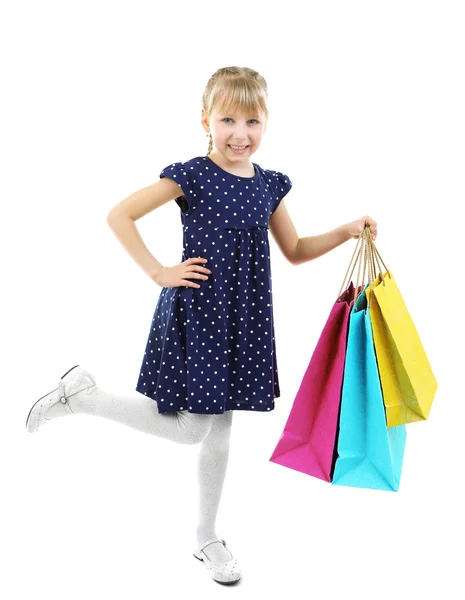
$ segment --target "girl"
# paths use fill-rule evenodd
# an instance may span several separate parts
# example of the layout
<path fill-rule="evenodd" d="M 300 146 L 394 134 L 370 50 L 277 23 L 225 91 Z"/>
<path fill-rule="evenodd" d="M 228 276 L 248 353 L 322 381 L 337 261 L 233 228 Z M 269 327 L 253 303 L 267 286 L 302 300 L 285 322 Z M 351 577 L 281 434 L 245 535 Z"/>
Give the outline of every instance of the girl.
<path fill-rule="evenodd" d="M 136 387 L 138 395 L 125 397 L 106 392 L 97 386 L 93 375 L 78 365 L 63 375 L 56 389 L 39 399 L 31 408 L 26 424 L 28 432 L 34 432 L 49 419 L 77 413 L 97 415 L 120 422 L 147 433 L 184 444 L 200 444 L 198 471 L 199 494 L 195 557 L 204 562 L 216 582 L 229 583 L 239 581 L 241 573 L 238 563 L 216 531 L 216 521 L 228 460 L 233 410 L 270 411 L 274 409 L 274 399 L 280 396 L 273 321 L 272 284 L 268 229 L 290 264 L 297 265 L 321 256 L 351 238 L 358 238 L 367 224 L 376 240 L 377 223 L 367 216 L 320 235 L 299 238 L 283 199 L 292 187 L 291 179 L 282 172 L 265 169 L 250 160 L 261 144 L 267 125 L 267 84 L 261 75 L 248 67 L 220 68 L 210 79 L 203 95 L 201 124 L 209 137 L 208 155 L 170 164 L 160 172 L 160 181 L 129 196 L 109 212 L 108 224 L 121 243 L 147 275 L 162 288 L 154 314 Z M 183 231 L 182 262 L 170 267 L 164 266 L 151 255 L 138 233 L 135 221 L 173 199 L 179 205 Z"/>

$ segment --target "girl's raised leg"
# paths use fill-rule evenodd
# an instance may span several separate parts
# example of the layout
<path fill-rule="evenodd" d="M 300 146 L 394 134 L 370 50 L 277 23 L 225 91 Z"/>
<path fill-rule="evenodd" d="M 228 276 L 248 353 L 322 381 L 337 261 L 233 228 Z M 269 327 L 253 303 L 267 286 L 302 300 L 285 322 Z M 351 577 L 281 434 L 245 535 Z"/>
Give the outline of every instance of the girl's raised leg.
<path fill-rule="evenodd" d="M 159 413 L 156 401 L 149 397 L 137 392 L 132 396 L 123 396 L 108 392 L 97 386 L 93 375 L 77 365 L 64 374 L 58 383 L 58 388 L 42 397 L 32 406 L 27 419 L 26 426 L 29 432 L 35 432 L 48 421 L 55 418 L 78 413 L 98 416 L 118 422 L 148 434 L 184 444 L 197 444 L 203 441 L 209 433 L 214 415 L 190 413 L 183 411 L 171 413 Z"/>

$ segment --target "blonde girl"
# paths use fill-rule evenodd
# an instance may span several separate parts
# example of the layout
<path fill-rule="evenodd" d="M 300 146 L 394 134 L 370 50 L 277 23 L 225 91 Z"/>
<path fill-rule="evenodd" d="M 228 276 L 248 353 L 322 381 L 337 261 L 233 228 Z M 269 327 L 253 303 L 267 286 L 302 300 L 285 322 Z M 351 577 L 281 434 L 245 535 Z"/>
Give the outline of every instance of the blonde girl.
<path fill-rule="evenodd" d="M 28 415 L 26 426 L 29 432 L 36 432 L 47 420 L 78 413 L 99 416 L 119 422 L 146 433 L 180 443 L 200 446 L 198 466 L 199 495 L 194 556 L 205 564 L 214 580 L 220 583 L 235 583 L 242 577 L 239 565 L 215 527 L 228 460 L 233 410 L 268 412 L 273 410 L 280 393 L 275 342 L 269 230 L 284 255 L 293 266 L 319 257 L 350 239 L 359 237 L 365 226 L 369 226 L 374 240 L 377 233 L 376 221 L 367 216 L 320 235 L 300 238 L 285 206 L 284 198 L 293 185 L 289 176 L 279 171 L 264 168 L 250 160 L 262 143 L 268 122 L 267 83 L 257 71 L 244 67 L 219 68 L 209 80 L 202 98 L 201 125 L 209 138 L 208 153 L 182 162 L 172 162 L 161 171 L 159 181 L 134 193 L 113 208 L 106 219 L 111 230 L 140 267 L 161 289 L 150 328 L 134 396 L 126 397 L 101 390 L 91 373 L 77 365 L 68 370 L 58 382 L 58 387 L 35 402 Z M 147 249 L 135 224 L 137 220 L 173 199 L 179 207 L 183 234 L 182 260 L 179 264 L 164 267 Z"/>

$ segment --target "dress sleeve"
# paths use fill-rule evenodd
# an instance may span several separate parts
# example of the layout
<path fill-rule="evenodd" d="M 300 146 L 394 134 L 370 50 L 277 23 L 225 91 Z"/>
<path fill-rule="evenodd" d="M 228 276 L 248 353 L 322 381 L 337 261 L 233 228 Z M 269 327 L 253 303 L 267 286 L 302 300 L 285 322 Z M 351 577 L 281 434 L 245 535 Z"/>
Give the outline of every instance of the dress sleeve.
<path fill-rule="evenodd" d="M 163 169 L 160 174 L 160 178 L 167 177 L 173 180 L 180 186 L 179 195 L 175 200 L 180 207 L 183 213 L 187 213 L 192 211 L 194 204 L 194 196 L 192 176 L 190 169 L 186 167 L 184 163 L 180 162 L 175 162 Z"/>
<path fill-rule="evenodd" d="M 279 205 L 282 199 L 285 197 L 292 187 L 292 182 L 289 177 L 285 174 L 277 171 L 271 171 L 272 183 L 273 199 L 272 203 L 271 212 L 272 215 Z"/>

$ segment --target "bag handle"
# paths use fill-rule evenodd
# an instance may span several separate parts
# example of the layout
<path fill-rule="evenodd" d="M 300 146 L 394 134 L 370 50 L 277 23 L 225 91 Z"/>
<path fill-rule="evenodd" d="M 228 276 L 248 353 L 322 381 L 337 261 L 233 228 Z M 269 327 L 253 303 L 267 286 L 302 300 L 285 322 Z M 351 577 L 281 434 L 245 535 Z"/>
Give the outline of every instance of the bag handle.
<path fill-rule="evenodd" d="M 355 302 L 358 296 L 358 291 L 360 279 L 360 271 L 363 263 L 363 271 L 360 286 L 363 287 L 363 283 L 365 280 L 365 276 L 367 265 L 369 268 L 368 256 L 370 248 L 367 247 L 367 241 L 369 234 L 370 236 L 369 227 L 366 227 L 357 239 L 357 243 L 339 292 L 338 297 L 339 298 L 345 285 L 346 287 L 352 278 L 358 262 L 358 269 L 355 288 Z M 355 263 L 352 265 L 352 260 Z"/>
<path fill-rule="evenodd" d="M 373 280 L 372 258 L 371 253 L 372 255 L 371 247 L 368 241 L 371 235 L 369 228 L 365 228 L 360 236 L 362 239 L 363 257 L 361 262 L 363 262 L 363 270 L 361 282 L 359 278 L 359 273 L 357 277 L 356 288 L 354 298 L 354 305 L 356 304 L 357 300 L 365 287 L 365 273 L 367 276 L 367 284 L 370 284 Z M 358 294 L 359 284 L 359 280 L 360 282 L 360 291 Z"/>
<path fill-rule="evenodd" d="M 375 247 L 370 233 L 369 228 L 366 230 L 367 236 L 368 254 L 368 258 L 370 265 L 371 275 L 370 288 L 377 276 L 376 273 L 376 263 L 375 261 L 379 258 L 375 254 Z M 368 293 L 368 308 L 371 309 L 372 301 L 372 293 Z M 382 272 L 381 275 L 382 278 Z"/>
<path fill-rule="evenodd" d="M 367 249 L 368 265 L 370 273 L 369 277 L 370 277 L 369 281 L 370 285 L 377 277 L 376 272 L 376 268 L 374 252 L 374 245 L 371 244 L 372 240 L 370 232 L 368 226 L 365 230 L 365 233 L 368 244 L 367 245 Z"/>
<path fill-rule="evenodd" d="M 387 272 L 389 277 L 391 277 L 390 272 L 383 260 L 370 235 L 369 240 L 370 243 L 373 259 L 375 262 L 376 260 L 376 264 L 379 270 L 380 278 L 383 284 L 384 285 L 385 285 L 382 268 L 381 267 L 380 260 L 386 271 Z"/>
<path fill-rule="evenodd" d="M 390 273 L 372 239 L 369 226 L 366 226 L 358 238 L 356 246 L 345 275 L 337 298 L 339 298 L 345 285 L 348 285 L 353 276 L 356 267 L 358 262 L 358 269 L 354 294 L 354 305 L 361 292 L 364 285 L 366 271 L 367 273 L 367 283 L 371 285 L 376 278 L 376 268 L 378 268 L 381 281 L 385 286 L 385 284 L 381 263 L 390 277 Z M 359 287 L 360 273 L 363 262 L 363 268 L 361 281 Z M 371 293 L 369 303 L 371 308 Z M 360 293 L 358 291 L 360 286 Z"/>
<path fill-rule="evenodd" d="M 356 265 L 359 260 L 361 253 L 361 246 L 359 249 L 358 248 L 362 241 L 361 236 L 358 237 L 355 249 L 345 275 L 339 292 L 338 297 L 339 298 L 345 285 L 348 285 L 351 279 Z M 353 261 L 355 256 L 356 256 L 350 275 L 348 276 L 352 261 Z M 358 249 L 358 253 L 357 254 L 357 249 Z M 346 282 L 347 279 L 347 284 Z"/>
<path fill-rule="evenodd" d="M 376 268 L 380 269 L 379 270 L 379 277 L 381 282 L 385 285 L 385 278 L 383 275 L 383 270 L 380 263 L 382 263 L 389 278 L 391 278 L 391 274 L 388 268 L 384 262 L 381 256 L 372 239 L 370 234 L 369 227 L 365 227 L 366 240 L 369 250 L 368 255 L 368 259 L 370 263 L 371 273 L 371 283 L 373 283 L 377 277 L 376 272 Z M 371 289 L 369 295 L 368 307 L 371 309 L 373 292 Z"/>

